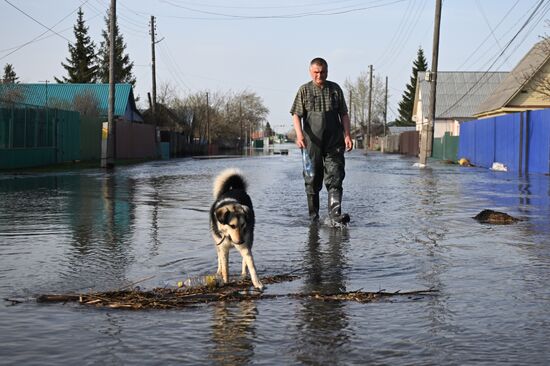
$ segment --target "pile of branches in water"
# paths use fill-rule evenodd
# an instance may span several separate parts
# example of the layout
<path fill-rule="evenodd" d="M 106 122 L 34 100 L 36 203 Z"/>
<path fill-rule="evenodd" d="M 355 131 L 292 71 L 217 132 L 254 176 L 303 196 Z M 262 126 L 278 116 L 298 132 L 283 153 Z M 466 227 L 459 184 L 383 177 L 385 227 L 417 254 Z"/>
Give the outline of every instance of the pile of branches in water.
<path fill-rule="evenodd" d="M 364 303 L 391 296 L 415 296 L 432 294 L 438 291 L 432 289 L 406 292 L 368 292 L 358 291 L 329 294 L 318 293 L 268 294 L 254 290 L 250 290 L 252 284 L 248 279 L 237 282 L 232 282 L 218 287 L 214 286 L 207 286 L 177 289 L 171 288 L 157 288 L 147 291 L 142 291 L 138 288 L 127 290 L 121 290 L 105 292 L 95 292 L 84 294 L 47 294 L 38 296 L 36 301 L 42 303 L 55 303 L 77 302 L 82 305 L 120 309 L 142 310 L 147 309 L 172 309 L 215 302 L 227 302 L 282 298 L 311 299 L 323 301 L 352 301 Z M 271 284 L 296 280 L 298 276 L 288 275 L 278 275 L 261 278 L 262 283 Z"/>

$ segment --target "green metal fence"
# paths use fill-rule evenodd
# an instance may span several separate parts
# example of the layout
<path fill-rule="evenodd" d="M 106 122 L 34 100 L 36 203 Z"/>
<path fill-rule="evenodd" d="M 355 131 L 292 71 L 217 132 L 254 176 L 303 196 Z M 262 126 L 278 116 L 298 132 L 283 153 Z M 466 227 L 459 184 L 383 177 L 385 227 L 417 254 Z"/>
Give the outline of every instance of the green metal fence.
<path fill-rule="evenodd" d="M 67 111 L 14 103 L 2 103 L 0 107 L 0 169 L 8 169 L 40 166 L 76 160 L 80 160 L 80 116 L 78 112 Z"/>
<path fill-rule="evenodd" d="M 101 157 L 101 134 L 103 119 L 99 117 L 95 117 L 81 116 L 80 123 L 80 160 L 85 161 L 97 160 L 99 161 Z"/>
<path fill-rule="evenodd" d="M 434 159 L 454 161 L 458 160 L 457 156 L 458 152 L 459 136 L 451 136 L 449 132 L 446 132 L 444 136 L 440 138 L 434 138 L 433 145 L 432 156 Z"/>

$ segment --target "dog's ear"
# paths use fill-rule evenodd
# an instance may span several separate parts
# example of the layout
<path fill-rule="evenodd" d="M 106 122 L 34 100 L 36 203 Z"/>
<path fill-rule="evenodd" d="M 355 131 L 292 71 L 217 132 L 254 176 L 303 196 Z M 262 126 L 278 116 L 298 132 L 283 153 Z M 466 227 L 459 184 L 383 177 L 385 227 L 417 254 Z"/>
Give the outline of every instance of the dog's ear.
<path fill-rule="evenodd" d="M 228 209 L 224 207 L 220 208 L 215 211 L 215 214 L 217 221 L 223 224 L 227 224 L 228 220 L 229 214 L 230 213 Z"/>

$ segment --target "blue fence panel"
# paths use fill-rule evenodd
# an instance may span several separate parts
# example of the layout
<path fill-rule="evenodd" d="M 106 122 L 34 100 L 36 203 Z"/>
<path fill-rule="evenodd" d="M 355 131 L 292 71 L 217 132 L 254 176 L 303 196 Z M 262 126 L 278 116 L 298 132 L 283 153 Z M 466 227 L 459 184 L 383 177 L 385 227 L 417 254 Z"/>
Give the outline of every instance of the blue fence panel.
<path fill-rule="evenodd" d="M 495 157 L 495 118 L 485 120 L 484 123 L 475 123 L 475 161 L 471 162 L 475 165 L 488 168 L 491 167 Z"/>
<path fill-rule="evenodd" d="M 467 158 L 472 164 L 483 167 L 490 168 L 494 162 L 499 162 L 505 165 L 509 171 L 522 173 L 532 172 L 550 174 L 550 109 L 533 111 L 505 115 L 497 117 L 465 122 L 461 123 L 458 158 Z"/>
<path fill-rule="evenodd" d="M 515 113 L 502 116 L 495 118 L 495 149 L 494 162 L 498 162 L 503 164 L 507 167 L 509 171 L 518 171 L 519 167 L 520 143 L 520 113 Z"/>
<path fill-rule="evenodd" d="M 548 174 L 550 173 L 550 109 L 528 112 L 526 127 L 528 131 L 527 135 L 528 137 L 528 148 L 526 152 L 527 156 L 527 168 L 529 172 L 532 172 Z"/>
<path fill-rule="evenodd" d="M 458 159 L 465 158 L 472 162 L 475 160 L 475 121 L 471 122 L 465 122 L 461 123 L 460 128 L 460 135 L 458 151 Z"/>

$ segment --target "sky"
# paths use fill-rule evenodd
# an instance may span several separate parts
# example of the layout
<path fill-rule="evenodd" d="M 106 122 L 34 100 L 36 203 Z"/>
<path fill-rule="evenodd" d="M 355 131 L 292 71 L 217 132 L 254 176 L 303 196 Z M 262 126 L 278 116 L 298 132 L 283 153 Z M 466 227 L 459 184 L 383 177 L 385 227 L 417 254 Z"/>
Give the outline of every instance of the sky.
<path fill-rule="evenodd" d="M 373 65 L 374 78 L 389 79 L 388 122 L 398 116 L 398 104 L 411 77 L 413 63 L 421 46 L 431 68 L 435 7 L 436 0 L 194 0 L 116 0 L 119 29 L 127 45 L 126 51 L 133 62 L 137 81 L 134 92 L 140 99 L 138 106 L 144 108 L 152 85 L 150 20 L 153 15 L 156 20 L 156 66 L 157 90 L 168 87 L 180 97 L 201 92 L 235 93 L 249 91 L 256 93 L 269 110 L 268 121 L 277 132 L 288 132 L 292 125 L 289 111 L 298 87 L 309 80 L 309 61 L 315 57 L 325 57 L 329 65 L 328 79 L 343 85 L 346 80 L 354 80 Z M 550 10 L 550 0 L 444 0 L 442 8 L 438 70 L 443 71 L 510 71 L 534 44 L 550 32 L 547 21 Z M 0 0 L 0 67 L 12 64 L 21 83 L 51 82 L 68 74 L 61 64 L 68 55 L 68 43 L 74 41 L 73 27 L 76 22 L 78 7 L 82 8 L 91 39 L 99 46 L 111 0 Z"/>

